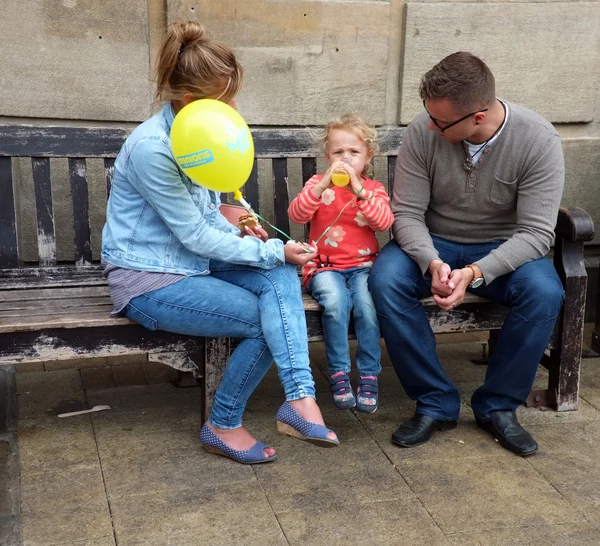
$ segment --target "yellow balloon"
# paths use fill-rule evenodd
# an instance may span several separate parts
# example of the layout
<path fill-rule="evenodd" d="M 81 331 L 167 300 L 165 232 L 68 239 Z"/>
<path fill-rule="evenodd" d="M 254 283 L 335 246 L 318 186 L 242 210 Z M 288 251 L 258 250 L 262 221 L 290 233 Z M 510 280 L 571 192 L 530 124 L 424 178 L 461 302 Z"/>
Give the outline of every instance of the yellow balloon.
<path fill-rule="evenodd" d="M 245 184 L 252 170 L 254 159 L 254 144 L 248 125 L 236 110 L 223 102 L 211 99 L 200 99 L 192 102 L 180 110 L 174 120 L 171 130 L 171 144 L 173 153 L 177 162 L 185 174 L 194 182 L 211 190 L 221 192 L 234 192 Z"/>

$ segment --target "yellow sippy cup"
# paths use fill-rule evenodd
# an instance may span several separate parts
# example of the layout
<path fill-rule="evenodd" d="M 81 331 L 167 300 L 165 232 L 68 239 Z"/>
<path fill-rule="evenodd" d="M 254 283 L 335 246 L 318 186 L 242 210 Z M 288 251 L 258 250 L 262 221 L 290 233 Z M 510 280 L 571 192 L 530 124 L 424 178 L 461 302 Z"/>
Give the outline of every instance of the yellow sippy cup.
<path fill-rule="evenodd" d="M 340 187 L 344 187 L 348 185 L 350 181 L 350 177 L 346 170 L 340 167 L 332 172 L 331 177 L 331 181 L 335 186 Z M 347 160 L 344 160 L 344 163 L 349 164 L 351 163 Z"/>

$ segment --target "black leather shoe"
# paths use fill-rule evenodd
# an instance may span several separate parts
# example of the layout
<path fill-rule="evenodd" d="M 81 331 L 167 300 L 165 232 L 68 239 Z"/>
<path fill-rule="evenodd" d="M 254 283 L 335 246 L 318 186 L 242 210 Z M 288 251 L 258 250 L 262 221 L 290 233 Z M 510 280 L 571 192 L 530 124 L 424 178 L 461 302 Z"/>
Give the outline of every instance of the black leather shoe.
<path fill-rule="evenodd" d="M 397 445 L 404 447 L 412 447 L 420 445 L 428 441 L 435 430 L 444 431 L 454 429 L 457 425 L 457 421 L 443 421 L 421 414 L 416 413 L 413 417 L 399 427 L 392 436 L 392 442 Z"/>
<path fill-rule="evenodd" d="M 476 417 L 476 421 L 479 428 L 489 432 L 497 439 L 501 446 L 517 455 L 524 457 L 530 456 L 534 454 L 538 451 L 538 445 L 529 433 L 518 423 L 515 410 L 502 410 L 490 412 L 491 421 L 482 421 Z"/>

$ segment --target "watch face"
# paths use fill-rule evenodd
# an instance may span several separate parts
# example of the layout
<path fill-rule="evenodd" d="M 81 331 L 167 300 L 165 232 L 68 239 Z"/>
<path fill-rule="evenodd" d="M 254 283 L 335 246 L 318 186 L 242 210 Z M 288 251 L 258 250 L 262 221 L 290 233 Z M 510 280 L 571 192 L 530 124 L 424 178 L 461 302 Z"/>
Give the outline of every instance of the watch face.
<path fill-rule="evenodd" d="M 483 285 L 484 283 L 484 278 L 480 277 L 479 278 L 475 278 L 469 285 L 470 288 L 477 288 Z"/>

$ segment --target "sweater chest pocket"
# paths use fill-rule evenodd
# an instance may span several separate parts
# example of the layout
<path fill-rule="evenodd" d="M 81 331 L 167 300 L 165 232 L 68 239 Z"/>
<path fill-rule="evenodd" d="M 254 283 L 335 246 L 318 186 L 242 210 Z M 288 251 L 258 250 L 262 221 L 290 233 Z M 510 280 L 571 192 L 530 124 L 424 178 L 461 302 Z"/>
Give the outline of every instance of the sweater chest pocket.
<path fill-rule="evenodd" d="M 511 181 L 503 180 L 496 174 L 490 190 L 490 200 L 494 203 L 500 205 L 508 205 L 514 202 L 517 196 L 517 184 L 518 178 Z"/>

